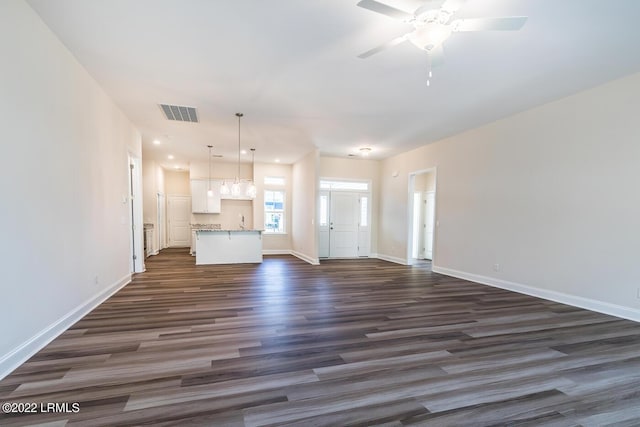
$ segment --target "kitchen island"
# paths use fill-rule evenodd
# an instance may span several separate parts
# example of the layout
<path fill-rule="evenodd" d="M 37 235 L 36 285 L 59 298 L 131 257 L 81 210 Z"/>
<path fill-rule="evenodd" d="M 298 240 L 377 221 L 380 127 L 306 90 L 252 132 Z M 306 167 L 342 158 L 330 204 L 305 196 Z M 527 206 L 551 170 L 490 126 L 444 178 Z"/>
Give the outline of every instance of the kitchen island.
<path fill-rule="evenodd" d="M 196 265 L 217 264 L 262 263 L 262 230 L 238 229 L 231 230 L 219 229 L 195 229 L 196 237 Z"/>

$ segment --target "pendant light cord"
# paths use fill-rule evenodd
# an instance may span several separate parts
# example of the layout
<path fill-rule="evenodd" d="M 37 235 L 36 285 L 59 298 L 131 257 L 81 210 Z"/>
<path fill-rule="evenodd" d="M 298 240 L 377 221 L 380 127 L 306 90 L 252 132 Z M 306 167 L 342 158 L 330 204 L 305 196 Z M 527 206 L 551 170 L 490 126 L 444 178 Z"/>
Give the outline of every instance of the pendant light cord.
<path fill-rule="evenodd" d="M 239 184 L 240 176 L 240 161 L 241 141 L 241 118 L 243 117 L 243 113 L 235 113 L 238 118 L 238 156 L 237 175 L 236 180 Z"/>
<path fill-rule="evenodd" d="M 209 166 L 208 171 L 209 178 L 208 183 L 208 190 L 211 191 L 211 160 L 212 154 L 211 156 L 212 145 L 208 145 L 209 154 L 208 165 Z"/>

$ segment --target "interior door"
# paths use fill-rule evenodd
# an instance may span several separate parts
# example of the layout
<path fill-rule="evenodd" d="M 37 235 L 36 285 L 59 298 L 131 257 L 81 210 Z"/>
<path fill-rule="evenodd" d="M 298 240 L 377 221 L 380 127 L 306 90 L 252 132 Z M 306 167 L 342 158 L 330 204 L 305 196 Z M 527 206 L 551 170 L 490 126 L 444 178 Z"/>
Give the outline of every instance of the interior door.
<path fill-rule="evenodd" d="M 168 218 L 169 240 L 169 247 L 189 247 L 191 244 L 191 227 L 190 223 L 191 209 L 191 200 L 190 196 L 184 196 L 168 195 Z"/>
<path fill-rule="evenodd" d="M 433 244 L 435 212 L 435 191 L 430 191 L 425 193 L 425 209 L 424 216 L 425 220 L 424 225 L 424 247 L 425 249 L 424 254 L 425 258 L 431 260 L 433 256 Z"/>
<path fill-rule="evenodd" d="M 359 194 L 352 192 L 342 192 L 332 191 L 330 194 L 330 208 L 329 237 L 330 257 L 334 258 L 353 257 L 358 257 L 358 227 L 359 205 L 358 200 Z"/>

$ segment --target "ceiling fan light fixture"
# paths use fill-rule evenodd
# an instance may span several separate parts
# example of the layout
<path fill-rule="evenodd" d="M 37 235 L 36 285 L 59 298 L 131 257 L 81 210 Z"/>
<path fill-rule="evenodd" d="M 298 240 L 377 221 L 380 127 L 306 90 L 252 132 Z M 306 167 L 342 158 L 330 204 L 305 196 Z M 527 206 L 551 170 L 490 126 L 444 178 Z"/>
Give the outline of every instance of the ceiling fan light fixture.
<path fill-rule="evenodd" d="M 416 28 L 408 37 L 411 43 L 423 50 L 429 51 L 440 45 L 449 38 L 452 32 L 451 26 L 437 23 L 427 23 Z"/>

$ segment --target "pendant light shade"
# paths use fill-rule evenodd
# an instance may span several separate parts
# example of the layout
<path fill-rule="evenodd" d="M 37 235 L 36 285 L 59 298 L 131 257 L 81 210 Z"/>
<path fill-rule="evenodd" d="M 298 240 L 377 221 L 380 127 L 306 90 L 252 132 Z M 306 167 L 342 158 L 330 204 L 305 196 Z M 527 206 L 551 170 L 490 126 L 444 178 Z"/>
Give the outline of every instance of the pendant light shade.
<path fill-rule="evenodd" d="M 247 187 L 246 192 L 246 196 L 251 198 L 255 198 L 257 194 L 257 191 L 254 179 L 253 178 L 254 173 L 255 169 L 255 148 L 251 148 L 252 156 L 252 178 L 251 182 Z"/>
<path fill-rule="evenodd" d="M 230 189 L 226 181 L 223 181 L 221 186 L 220 188 L 220 192 L 222 195 L 226 195 L 230 194 Z"/>
<path fill-rule="evenodd" d="M 243 113 L 235 113 L 238 118 L 238 151 L 237 174 L 234 181 L 231 187 L 230 191 L 232 196 L 236 197 L 240 195 L 241 191 L 240 190 L 240 164 L 241 146 L 240 141 L 241 143 L 241 118 L 243 117 Z"/>

